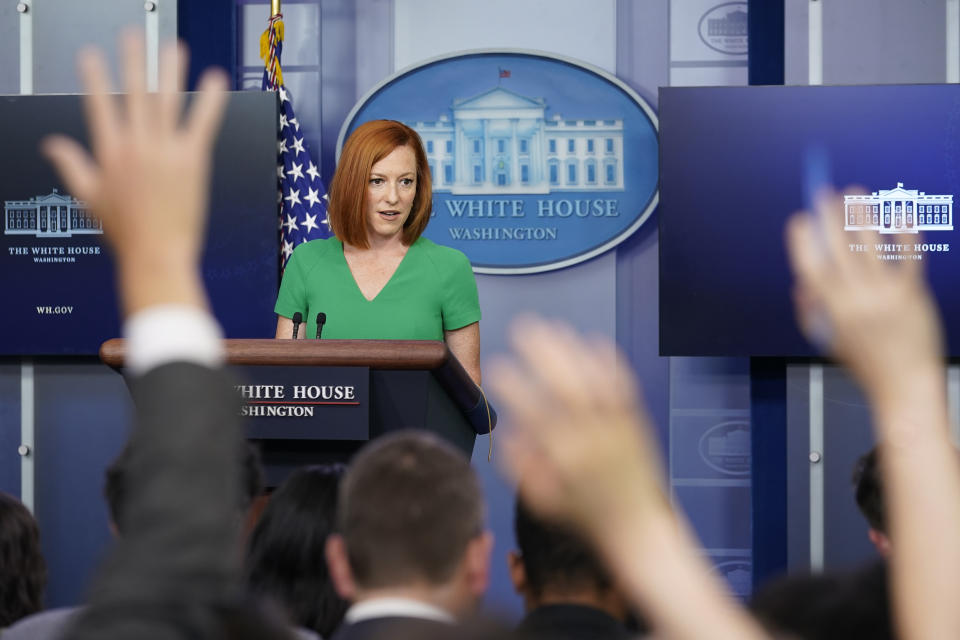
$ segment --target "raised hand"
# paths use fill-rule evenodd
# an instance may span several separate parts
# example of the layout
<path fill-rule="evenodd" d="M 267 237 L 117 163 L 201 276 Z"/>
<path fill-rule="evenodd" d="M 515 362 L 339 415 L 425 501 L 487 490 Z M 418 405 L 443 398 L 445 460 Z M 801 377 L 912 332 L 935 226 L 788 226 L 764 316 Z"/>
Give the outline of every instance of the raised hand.
<path fill-rule="evenodd" d="M 884 402 L 904 387 L 903 382 L 909 377 L 942 370 L 942 334 L 935 306 L 923 276 L 922 262 L 903 252 L 904 260 L 880 260 L 874 248 L 877 243 L 911 245 L 918 242 L 917 234 L 882 239 L 879 234 L 867 231 L 852 233 L 844 231 L 843 199 L 834 192 L 825 192 L 817 199 L 817 212 L 797 214 L 790 219 L 786 234 L 789 256 L 796 280 L 795 295 L 799 325 L 810 335 L 828 328 L 830 352 L 852 371 L 874 403 Z M 853 251 L 851 245 L 868 247 L 868 252 Z"/>
<path fill-rule="evenodd" d="M 530 506 L 547 516 L 571 521 L 593 536 L 602 532 L 619 513 L 665 507 L 658 453 L 649 431 L 648 419 L 638 403 L 636 381 L 609 340 L 586 340 L 564 325 L 529 318 L 515 324 L 510 337 L 516 357 L 494 362 L 492 385 L 510 412 L 513 431 L 506 444 L 505 459 L 508 471 L 514 476 Z"/>
<path fill-rule="evenodd" d="M 62 136 L 52 136 L 43 141 L 43 149 L 74 196 L 87 203 L 103 223 L 105 234 L 118 262 L 121 296 L 127 313 L 155 304 L 174 303 L 205 306 L 205 298 L 197 271 L 204 233 L 211 166 L 211 152 L 227 99 L 227 78 L 222 71 L 209 72 L 200 80 L 199 90 L 187 113 L 182 117 L 187 51 L 172 44 L 163 49 L 160 59 L 159 92 L 147 93 L 143 38 L 128 33 L 122 40 L 126 94 L 112 96 L 106 61 L 98 50 L 86 50 L 79 56 L 79 72 L 86 91 L 84 102 L 93 155 L 75 141 Z"/>
<path fill-rule="evenodd" d="M 829 329 L 831 354 L 850 369 L 869 397 L 877 436 L 884 449 L 881 457 L 892 542 L 892 589 L 899 637 L 912 639 L 960 637 L 960 615 L 955 604 L 960 595 L 955 576 L 960 572 L 960 547 L 955 543 L 960 531 L 960 464 L 949 438 L 941 326 L 931 293 L 924 280 L 920 263 L 904 251 L 905 260 L 880 260 L 873 250 L 877 243 L 911 245 L 918 242 L 916 234 L 882 242 L 878 233 L 844 233 L 842 200 L 835 193 L 825 193 L 818 199 L 816 212 L 796 214 L 789 222 L 786 235 L 791 264 L 796 278 L 795 292 L 799 323 L 808 333 L 825 324 Z M 868 246 L 869 252 L 852 251 L 851 244 Z"/>
<path fill-rule="evenodd" d="M 680 639 L 748 640 L 765 636 L 756 624 L 728 597 L 718 580 L 712 576 L 682 519 L 674 515 L 664 495 L 659 455 L 646 414 L 638 400 L 635 379 L 612 343 L 604 338 L 586 340 L 564 325 L 529 318 L 517 324 L 512 332 L 513 358 L 502 358 L 493 365 L 489 379 L 506 407 L 511 429 L 505 447 L 506 469 L 518 483 L 525 502 L 544 516 L 572 524 L 591 540 L 622 587 L 663 636 Z"/>

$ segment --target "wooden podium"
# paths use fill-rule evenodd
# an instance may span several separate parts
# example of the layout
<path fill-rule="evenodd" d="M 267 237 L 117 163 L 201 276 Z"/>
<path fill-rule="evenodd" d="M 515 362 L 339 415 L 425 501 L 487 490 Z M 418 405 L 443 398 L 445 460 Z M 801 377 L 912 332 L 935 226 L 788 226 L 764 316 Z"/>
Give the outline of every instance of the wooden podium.
<path fill-rule="evenodd" d="M 477 434 L 487 434 L 496 424 L 496 413 L 443 341 L 332 340 L 225 339 L 226 360 L 237 373 L 247 436 L 260 447 L 270 483 L 278 482 L 297 466 L 335 461 L 346 462 L 364 442 L 396 429 L 417 428 L 433 432 L 471 456 Z M 111 339 L 101 345 L 100 360 L 119 371 L 123 366 L 126 349 L 123 339 Z"/>

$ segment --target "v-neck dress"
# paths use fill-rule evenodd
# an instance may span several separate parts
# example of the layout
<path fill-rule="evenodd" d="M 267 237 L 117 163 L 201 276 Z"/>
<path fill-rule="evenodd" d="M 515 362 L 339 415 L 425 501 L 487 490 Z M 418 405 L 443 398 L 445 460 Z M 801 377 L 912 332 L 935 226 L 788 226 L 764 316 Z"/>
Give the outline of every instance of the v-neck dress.
<path fill-rule="evenodd" d="M 310 241 L 297 247 L 287 263 L 275 308 L 278 315 L 291 319 L 298 310 L 305 319 L 306 333 L 301 326 L 301 337 L 315 338 L 317 314 L 322 311 L 326 316 L 322 337 L 331 339 L 443 340 L 445 330 L 456 330 L 480 320 L 481 314 L 476 283 L 469 261 L 463 253 L 421 237 L 412 244 L 390 279 L 373 300 L 367 300 L 359 289 L 344 256 L 342 243 L 336 238 Z"/>

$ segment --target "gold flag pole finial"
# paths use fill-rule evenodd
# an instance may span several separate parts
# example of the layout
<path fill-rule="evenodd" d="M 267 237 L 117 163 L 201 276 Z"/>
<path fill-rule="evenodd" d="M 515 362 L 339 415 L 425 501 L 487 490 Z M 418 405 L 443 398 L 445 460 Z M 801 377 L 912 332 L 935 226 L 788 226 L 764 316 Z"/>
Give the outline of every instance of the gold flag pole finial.
<path fill-rule="evenodd" d="M 279 60 L 280 47 L 284 37 L 284 31 L 282 17 L 280 10 L 280 0 L 271 0 L 271 14 L 268 27 L 260 37 L 260 56 L 264 61 L 268 74 L 268 84 L 274 90 L 283 83 Z"/>

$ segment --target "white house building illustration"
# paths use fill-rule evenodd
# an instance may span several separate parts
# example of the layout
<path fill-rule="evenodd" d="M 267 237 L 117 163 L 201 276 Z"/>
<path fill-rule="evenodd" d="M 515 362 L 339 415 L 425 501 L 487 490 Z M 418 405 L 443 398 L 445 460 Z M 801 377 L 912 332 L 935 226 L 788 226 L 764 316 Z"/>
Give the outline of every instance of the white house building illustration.
<path fill-rule="evenodd" d="M 884 234 L 915 233 L 922 231 L 953 231 L 952 214 L 953 195 L 929 195 L 916 190 L 905 189 L 902 182 L 898 182 L 896 188 L 876 191 L 869 195 L 844 195 L 845 221 L 845 230 L 874 230 Z"/>
<path fill-rule="evenodd" d="M 9 235 L 33 235 L 39 237 L 67 237 L 78 234 L 102 234 L 102 224 L 89 213 L 86 204 L 68 195 L 59 193 L 55 188 L 49 195 L 35 196 L 27 200 L 10 200 L 4 202 L 4 234 Z"/>
<path fill-rule="evenodd" d="M 707 32 L 708 36 L 715 37 L 748 36 L 748 16 L 746 11 L 740 10 L 729 11 L 725 16 L 718 18 L 714 18 L 708 19 L 708 28 Z"/>
<path fill-rule="evenodd" d="M 707 439 L 707 449 L 706 453 L 711 456 L 726 456 L 749 457 L 751 450 L 750 435 L 748 430 L 744 428 L 737 428 L 723 435 L 711 437 Z"/>
<path fill-rule="evenodd" d="M 461 194 L 546 194 L 554 191 L 623 190 L 623 119 L 588 119 L 566 120 L 559 115 L 546 119 L 547 104 L 543 98 L 530 98 L 499 86 L 471 98 L 454 100 L 451 106 L 452 120 L 444 113 L 437 121 L 408 123 L 421 135 L 427 154 L 435 190 Z"/>

